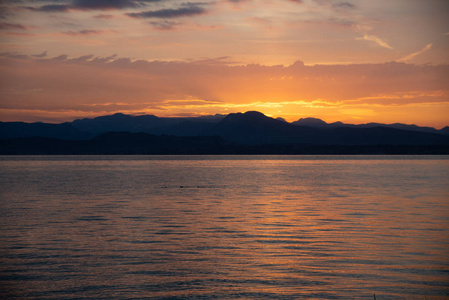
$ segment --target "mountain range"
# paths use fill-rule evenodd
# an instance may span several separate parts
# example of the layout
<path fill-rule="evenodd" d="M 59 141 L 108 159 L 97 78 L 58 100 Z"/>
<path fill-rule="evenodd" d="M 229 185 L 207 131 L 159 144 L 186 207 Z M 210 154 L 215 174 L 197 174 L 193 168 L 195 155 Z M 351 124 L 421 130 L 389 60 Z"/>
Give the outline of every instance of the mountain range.
<path fill-rule="evenodd" d="M 316 118 L 303 118 L 289 124 L 286 120 L 270 118 L 259 112 L 250 111 L 245 113 L 232 113 L 228 115 L 220 115 L 186 118 L 162 118 L 151 115 L 134 116 L 118 113 L 113 115 L 82 119 L 59 124 L 12 122 L 0 122 L 0 154 L 198 154 L 211 154 L 268 153 L 272 154 L 331 153 L 449 153 L 449 126 L 439 130 L 429 127 L 420 127 L 415 125 L 370 123 L 359 125 L 345 124 L 340 122 L 328 123 Z"/>

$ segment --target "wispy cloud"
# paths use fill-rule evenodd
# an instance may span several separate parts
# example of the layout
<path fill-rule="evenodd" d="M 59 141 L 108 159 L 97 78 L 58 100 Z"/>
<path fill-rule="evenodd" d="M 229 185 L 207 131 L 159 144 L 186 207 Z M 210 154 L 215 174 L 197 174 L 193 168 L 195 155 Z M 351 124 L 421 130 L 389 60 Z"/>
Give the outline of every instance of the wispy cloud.
<path fill-rule="evenodd" d="M 15 23 L 0 22 L 0 30 L 26 30 L 27 28 L 26 26 L 21 24 Z"/>
<path fill-rule="evenodd" d="M 105 19 L 105 20 L 109 19 L 113 19 L 114 17 L 113 15 L 105 14 L 100 14 L 95 16 L 92 18 L 99 19 Z"/>
<path fill-rule="evenodd" d="M 232 66 L 228 56 L 189 62 L 183 61 L 158 61 L 132 60 L 115 56 L 101 58 L 89 55 L 71 59 L 66 55 L 35 61 L 31 57 L 21 56 L 17 53 L 4 53 L 0 55 L 6 58 L 25 59 L 33 63 L 16 62 L 17 69 L 7 70 L 12 72 L 10 79 L 22 84 L 27 82 L 18 80 L 22 74 L 20 69 L 30 71 L 30 64 L 34 65 L 33 76 L 27 79 L 31 85 L 34 75 L 43 83 L 46 79 L 50 87 L 53 77 L 65 82 L 56 88 L 69 95 L 73 89 L 64 90 L 74 84 L 73 80 L 75 65 L 83 63 L 77 74 L 78 83 L 88 83 L 89 87 L 96 83 L 98 87 L 109 86 L 113 82 L 118 90 L 126 92 L 113 96 L 118 99 L 141 98 L 147 101 L 161 99 L 173 99 L 173 94 L 178 94 L 180 99 L 192 94 L 195 98 L 241 103 L 245 102 L 264 101 L 289 102 L 297 100 L 299 94 L 305 102 L 320 98 L 327 101 L 337 102 L 343 100 L 397 93 L 401 95 L 412 90 L 417 93 L 424 91 L 428 93 L 427 86 L 431 83 L 440 101 L 448 99 L 449 91 L 445 80 L 449 67 L 445 66 L 419 66 L 401 63 L 347 65 L 307 66 L 299 62 L 289 66 L 244 65 Z M 107 69 L 110 82 L 100 76 L 94 75 L 101 69 Z M 54 68 L 44 75 L 39 72 L 39 67 L 50 65 Z M 123 74 L 127 74 L 137 82 L 123 81 Z M 121 89 L 131 84 L 137 90 Z M 290 80 L 271 80 L 274 78 L 287 78 Z M 405 104 L 409 98 L 403 96 L 402 100 Z M 151 97 L 148 97 L 148 90 L 152 90 Z M 104 90 L 106 94 L 117 92 Z M 423 74 L 431 74 L 424 79 Z M 254 90 L 254 85 L 260 88 Z M 75 98 L 80 99 L 75 95 L 71 95 Z"/>
<path fill-rule="evenodd" d="M 181 25 L 182 23 L 165 20 L 162 20 L 158 21 L 152 21 L 148 23 L 153 26 L 154 29 L 159 30 L 163 30 L 161 31 L 168 30 L 174 30 L 176 26 Z"/>
<path fill-rule="evenodd" d="M 372 35 L 366 35 L 366 34 L 361 38 L 359 39 L 363 40 L 370 41 L 375 43 L 380 46 L 387 49 L 395 49 L 387 43 L 387 42 L 376 36 Z"/>
<path fill-rule="evenodd" d="M 69 31 L 63 32 L 64 34 L 69 35 L 75 36 L 76 35 L 85 35 L 100 34 L 104 32 L 99 30 L 84 29 L 86 30 L 73 31 Z"/>
<path fill-rule="evenodd" d="M 348 2 L 340 2 L 338 3 L 334 3 L 332 6 L 337 9 L 355 9 L 356 7 L 357 6 L 353 4 Z"/>
<path fill-rule="evenodd" d="M 372 26 L 366 23 L 362 22 L 361 23 L 355 24 L 353 26 L 356 32 L 357 32 L 364 36 L 362 37 L 355 38 L 358 40 L 363 40 L 373 42 L 379 46 L 388 49 L 393 50 L 394 48 L 387 42 L 376 35 L 370 34 L 372 30 Z"/>
<path fill-rule="evenodd" d="M 72 6 L 81 9 L 116 9 L 133 8 L 142 6 L 143 4 L 150 3 L 159 2 L 162 0 L 75 0 Z"/>
<path fill-rule="evenodd" d="M 251 0 L 226 0 L 227 2 L 236 3 L 241 3 L 246 2 Z"/>
<path fill-rule="evenodd" d="M 67 12 L 73 10 L 108 10 L 119 9 L 136 8 L 141 7 L 149 3 L 153 3 L 163 1 L 161 0 L 75 0 L 66 2 L 65 0 L 66 4 L 49 4 L 36 7 L 26 7 L 31 10 L 43 12 Z"/>
<path fill-rule="evenodd" d="M 50 5 L 45 5 L 37 7 L 27 7 L 29 10 L 43 12 L 51 12 L 49 13 L 56 12 L 68 12 L 71 8 L 71 6 L 70 5 L 58 4 L 48 4 Z"/>
<path fill-rule="evenodd" d="M 175 18 L 186 17 L 204 14 L 208 11 L 201 6 L 196 3 L 184 3 L 181 7 L 173 9 L 167 9 L 153 10 L 136 13 L 128 13 L 127 15 L 134 18 Z"/>
<path fill-rule="evenodd" d="M 43 58 L 47 56 L 47 51 L 42 52 L 44 53 L 32 55 L 33 57 L 38 58 Z"/>
<path fill-rule="evenodd" d="M 398 61 L 403 62 L 408 61 L 419 55 L 424 53 L 431 49 L 433 45 L 432 43 L 431 43 L 427 45 L 419 51 L 408 55 L 398 60 Z"/>
<path fill-rule="evenodd" d="M 43 53 L 37 57 L 4 52 L 0 56 L 0 72 L 4 74 L 0 96 L 6 115 L 13 114 L 12 110 L 41 109 L 43 113 L 28 113 L 36 118 L 56 110 L 75 111 L 84 107 L 86 115 L 102 110 L 101 105 L 106 106 L 113 111 L 122 111 L 127 108 L 123 106 L 109 106 L 109 103 L 130 103 L 128 109 L 155 111 L 158 107 L 163 115 L 204 113 L 224 113 L 232 111 L 258 109 L 273 115 L 282 110 L 286 117 L 294 111 L 321 116 L 335 114 L 335 120 L 341 116 L 337 109 L 349 108 L 360 109 L 367 105 L 380 116 L 384 116 L 382 109 L 389 110 L 390 121 L 398 121 L 398 115 L 408 118 L 402 110 L 408 105 L 416 105 L 414 118 L 421 118 L 422 106 L 437 102 L 432 110 L 432 119 L 436 113 L 442 126 L 448 115 L 443 115 L 449 106 L 449 90 L 446 79 L 449 69 L 448 65 L 416 65 L 405 63 L 356 64 L 350 65 L 321 65 L 309 66 L 299 62 L 289 66 L 245 65 L 235 65 L 226 57 L 196 61 L 161 61 L 133 60 L 116 56 L 102 57 L 87 55 L 75 58 L 64 55 L 45 59 Z M 88 109 L 87 105 L 98 103 L 97 108 Z M 360 112 L 352 111 L 351 115 L 364 117 Z"/>

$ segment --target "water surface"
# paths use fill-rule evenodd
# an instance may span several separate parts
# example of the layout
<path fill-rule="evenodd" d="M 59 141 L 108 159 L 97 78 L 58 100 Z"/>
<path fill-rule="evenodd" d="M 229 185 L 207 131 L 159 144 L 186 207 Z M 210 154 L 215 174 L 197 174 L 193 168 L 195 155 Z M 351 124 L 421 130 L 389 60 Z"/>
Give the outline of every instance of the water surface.
<path fill-rule="evenodd" d="M 0 157 L 0 255 L 0 290 L 4 298 L 57 299 L 113 299 L 373 299 L 373 293 L 379 299 L 449 299 L 449 159 L 443 156 L 21 156 L 17 157 Z"/>

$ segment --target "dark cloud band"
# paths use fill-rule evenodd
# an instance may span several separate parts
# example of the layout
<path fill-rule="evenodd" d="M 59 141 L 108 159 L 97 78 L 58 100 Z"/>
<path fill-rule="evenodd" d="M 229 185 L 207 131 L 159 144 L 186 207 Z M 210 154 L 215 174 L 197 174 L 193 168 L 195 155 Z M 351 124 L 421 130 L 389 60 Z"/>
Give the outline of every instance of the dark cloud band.
<path fill-rule="evenodd" d="M 21 24 L 14 23 L 0 22 L 0 30 L 26 30 L 27 28 L 27 27 Z"/>
<path fill-rule="evenodd" d="M 148 11 L 137 13 L 130 13 L 126 15 L 135 18 L 171 18 L 186 17 L 204 14 L 208 11 L 202 7 L 194 4 L 190 4 L 184 6 L 177 9 L 164 9 L 158 10 Z"/>
<path fill-rule="evenodd" d="M 39 11 L 44 12 L 66 12 L 72 10 L 103 10 L 118 9 L 135 8 L 144 6 L 145 4 L 159 2 L 163 0 L 74 0 L 63 4 L 50 4 L 41 6 L 37 8 L 33 7 L 27 7 L 31 10 Z"/>

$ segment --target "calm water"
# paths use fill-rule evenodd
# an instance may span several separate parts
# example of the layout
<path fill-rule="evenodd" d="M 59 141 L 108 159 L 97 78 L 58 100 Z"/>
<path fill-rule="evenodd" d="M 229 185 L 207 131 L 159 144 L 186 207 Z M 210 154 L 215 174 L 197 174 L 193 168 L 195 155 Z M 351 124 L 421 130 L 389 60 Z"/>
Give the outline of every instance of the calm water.
<path fill-rule="evenodd" d="M 449 157 L 379 156 L 167 156 L 56 156 L 46 157 L 25 157 L 0 157 L 0 290 L 2 298 L 106 299 L 373 299 L 373 293 L 379 299 L 449 299 Z"/>

